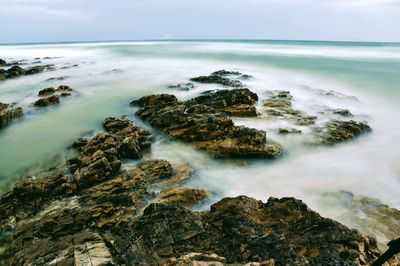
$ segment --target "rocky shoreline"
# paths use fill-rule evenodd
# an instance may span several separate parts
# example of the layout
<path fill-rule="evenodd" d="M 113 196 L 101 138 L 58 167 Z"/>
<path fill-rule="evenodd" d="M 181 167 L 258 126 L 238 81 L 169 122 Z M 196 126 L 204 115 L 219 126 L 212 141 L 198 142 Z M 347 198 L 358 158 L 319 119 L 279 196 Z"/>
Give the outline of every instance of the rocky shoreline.
<path fill-rule="evenodd" d="M 380 252 L 374 239 L 360 234 L 330 219 L 324 218 L 312 211 L 302 201 L 292 198 L 270 199 L 265 203 L 243 196 L 223 199 L 211 206 L 211 211 L 195 212 L 180 205 L 204 199 L 205 191 L 181 187 L 174 181 L 181 172 L 168 162 L 160 160 L 144 161 L 126 170 L 120 171 L 121 158 L 140 158 L 151 149 L 151 133 L 136 126 L 126 118 L 107 118 L 104 122 L 105 133 L 100 133 L 89 139 L 79 139 L 72 144 L 79 156 L 67 161 L 72 174 L 48 177 L 29 177 L 17 183 L 13 190 L 1 197 L 0 202 L 2 232 L 12 232 L 8 262 L 12 265 L 45 265 L 49 264 L 72 265 L 143 265 L 187 265 L 195 261 L 206 261 L 207 265 L 259 263 L 255 265 L 365 265 L 378 257 Z M 165 191 L 158 194 L 151 189 L 159 183 L 175 191 L 174 197 L 165 197 Z"/>
<path fill-rule="evenodd" d="M 204 212 L 190 209 L 208 198 L 210 192 L 201 188 L 189 187 L 185 182 L 195 170 L 187 165 L 178 165 L 150 156 L 155 134 L 166 134 L 170 137 L 192 144 L 214 158 L 274 159 L 284 155 L 284 146 L 267 138 L 266 131 L 239 125 L 234 122 L 233 117 L 244 117 L 256 119 L 277 119 L 292 123 L 290 127 L 278 129 L 281 135 L 304 134 L 301 129 L 307 129 L 313 137 L 313 145 L 333 145 L 350 141 L 372 130 L 366 122 L 350 120 L 351 112 L 345 109 L 327 109 L 335 118 L 328 121 L 321 121 L 318 117 L 293 107 L 293 97 L 289 91 L 269 91 L 258 108 L 259 95 L 244 86 L 244 81 L 254 77 L 235 71 L 220 70 L 209 75 L 192 78 L 192 82 L 220 85 L 231 88 L 205 92 L 189 100 L 182 101 L 172 94 L 157 94 L 144 96 L 131 102 L 139 118 L 154 128 L 155 133 L 138 126 L 126 117 L 107 117 L 103 122 L 104 131 L 78 139 L 71 144 L 75 155 L 57 167 L 54 171 L 26 177 L 17 182 L 12 190 L 0 197 L 0 265 L 209 265 L 369 265 L 381 255 L 376 239 L 351 229 L 331 219 L 322 217 L 300 200 L 291 197 L 271 198 L 264 202 L 245 196 L 221 199 Z M 73 90 L 63 84 L 56 89 L 51 87 L 40 90 L 34 106 L 41 107 L 59 103 L 60 97 L 70 96 Z M 22 108 L 0 103 L 0 125 L 5 126 L 9 121 L 22 115 Z M 195 88 L 194 83 L 183 83 L 168 88 L 186 91 Z M 363 200 L 363 207 L 379 219 L 384 219 L 370 207 L 372 200 Z M 135 160 L 136 164 L 122 167 L 126 160 Z M 384 210 L 398 215 L 397 210 L 383 206 Z M 398 265 L 399 261 L 395 258 L 388 265 Z"/>

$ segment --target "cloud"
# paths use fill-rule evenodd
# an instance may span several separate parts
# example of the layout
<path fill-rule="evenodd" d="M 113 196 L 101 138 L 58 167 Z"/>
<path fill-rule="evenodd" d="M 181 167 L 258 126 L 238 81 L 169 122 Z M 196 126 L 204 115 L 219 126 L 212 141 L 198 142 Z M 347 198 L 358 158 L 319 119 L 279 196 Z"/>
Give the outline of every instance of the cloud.
<path fill-rule="evenodd" d="M 253 0 L 254 3 L 266 4 L 290 5 L 307 4 L 311 4 L 315 6 L 326 6 L 330 7 L 349 8 L 369 8 L 384 7 L 396 5 L 400 5 L 400 0 Z"/>

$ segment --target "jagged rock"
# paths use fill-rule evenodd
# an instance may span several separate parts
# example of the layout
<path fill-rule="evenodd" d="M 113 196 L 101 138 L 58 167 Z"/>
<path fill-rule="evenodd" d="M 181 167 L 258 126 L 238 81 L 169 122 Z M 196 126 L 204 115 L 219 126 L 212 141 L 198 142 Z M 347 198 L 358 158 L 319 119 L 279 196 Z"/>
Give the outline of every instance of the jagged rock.
<path fill-rule="evenodd" d="M 268 98 L 262 102 L 266 109 L 266 113 L 271 116 L 275 116 L 292 121 L 297 125 L 306 126 L 313 125 L 318 118 L 315 116 L 310 116 L 306 113 L 302 111 L 298 110 L 292 108 L 292 100 L 293 98 L 289 91 L 274 90 L 276 91 L 271 91 L 267 92 Z"/>
<path fill-rule="evenodd" d="M 241 75 L 243 74 L 238 71 L 231 71 L 223 70 L 219 70 L 214 72 L 210 75 L 224 76 L 231 75 Z"/>
<path fill-rule="evenodd" d="M 58 239 L 50 238 L 40 239 L 36 241 L 32 241 L 32 245 L 25 245 L 22 247 L 13 247 L 19 251 L 14 256 L 14 265 L 58 265 L 75 266 L 91 265 L 102 266 L 115 265 L 111 254 L 106 244 L 99 234 L 91 232 L 83 232 L 75 234 L 62 236 Z"/>
<path fill-rule="evenodd" d="M 179 83 L 181 84 L 173 85 L 168 86 L 168 88 L 173 89 L 177 89 L 183 91 L 188 91 L 195 88 L 195 85 L 192 83 Z"/>
<path fill-rule="evenodd" d="M 243 127 L 234 126 L 232 120 L 224 114 L 207 105 L 199 104 L 193 99 L 186 102 L 178 102 L 174 95 L 161 94 L 145 96 L 133 102 L 140 105 L 140 109 L 135 113 L 142 119 L 149 122 L 153 126 L 167 133 L 173 137 L 190 142 L 194 142 L 197 147 L 204 149 L 212 155 L 216 157 L 245 157 L 249 156 L 270 158 L 278 156 L 281 152 L 281 148 L 279 144 L 267 142 L 265 131 Z M 245 97 L 246 100 L 253 100 Z"/>
<path fill-rule="evenodd" d="M 197 146 L 204 149 L 214 157 L 216 158 L 235 157 L 240 156 L 249 157 L 272 158 L 278 157 L 282 151 L 281 145 L 270 141 L 267 144 L 266 137 L 266 132 L 264 131 L 242 126 L 236 126 L 229 131 L 228 137 L 221 139 L 205 142 L 199 142 Z"/>
<path fill-rule="evenodd" d="M 190 206 L 199 202 L 206 198 L 207 194 L 205 190 L 201 189 L 188 188 L 180 187 L 171 187 L 161 191 L 159 196 L 161 204 L 162 203 L 177 203 L 181 204 L 185 206 Z"/>
<path fill-rule="evenodd" d="M 359 265 L 367 263 L 379 256 L 379 252 L 376 241 L 327 218 L 323 218 L 316 213 L 308 209 L 306 205 L 300 201 L 292 198 L 275 199 L 271 198 L 265 203 L 243 196 L 235 198 L 226 198 L 213 205 L 210 212 L 196 213 L 176 205 L 152 204 L 144 210 L 143 216 L 132 226 L 133 240 L 138 239 L 162 258 L 178 257 L 189 252 L 207 253 L 212 252 L 225 258 L 227 263 L 243 263 L 273 259 L 276 265 Z"/>
<path fill-rule="evenodd" d="M 44 71 L 47 67 L 48 66 L 35 66 L 25 69 L 25 74 L 28 75 L 36 74 Z"/>
<path fill-rule="evenodd" d="M 63 197 L 73 194 L 76 189 L 76 185 L 68 181 L 69 177 L 59 176 L 54 176 L 56 177 L 42 178 L 37 179 L 33 177 L 27 177 L 21 181 L 17 182 L 14 187 L 13 190 L 3 195 L 0 199 L 0 204 L 1 208 L 0 217 L 1 224 L 0 227 L 0 231 L 15 227 L 16 222 L 31 216 L 43 207 L 47 203 L 56 198 Z"/>
<path fill-rule="evenodd" d="M 360 135 L 364 133 L 370 132 L 372 130 L 370 126 L 364 122 L 357 122 L 352 120 L 348 121 L 333 120 L 325 124 L 324 128 L 320 129 L 322 131 L 318 133 L 320 137 L 318 142 L 325 145 L 333 145 L 342 142 L 350 141 Z"/>
<path fill-rule="evenodd" d="M 228 115 L 244 117 L 249 116 L 257 116 L 257 110 L 253 105 L 258 99 L 258 95 L 246 88 L 241 89 L 226 90 L 210 91 L 204 93 L 204 94 L 193 99 L 196 103 L 210 106 L 220 111 L 227 113 Z"/>
<path fill-rule="evenodd" d="M 2 59 L 0 59 L 0 65 L 5 65 L 6 63 L 6 61 Z"/>
<path fill-rule="evenodd" d="M 208 76 L 201 76 L 189 79 L 192 81 L 202 83 L 213 83 L 222 85 L 226 86 L 237 87 L 242 87 L 243 85 L 242 81 L 236 80 L 232 80 L 224 76 L 231 75 L 240 75 L 240 73 L 238 72 L 233 72 L 224 70 L 220 70 L 215 72 Z"/>
<path fill-rule="evenodd" d="M 28 75 L 40 73 L 46 70 L 55 70 L 55 69 L 54 65 L 43 65 L 33 66 L 25 69 L 19 66 L 20 65 L 25 64 L 27 63 L 22 63 L 18 61 L 14 62 L 10 62 L 3 65 L 12 66 L 7 70 L 0 69 L 0 80 L 10 79 L 11 78 L 15 78 L 24 75 Z"/>
<path fill-rule="evenodd" d="M 143 153 L 150 148 L 152 136 L 150 132 L 134 125 L 130 120 L 124 117 L 118 118 L 109 117 L 104 120 L 103 126 L 108 133 L 100 133 L 88 140 L 80 138 L 71 145 L 82 153 L 80 156 L 73 158 L 68 161 L 70 169 L 79 185 L 83 186 L 106 179 L 115 174 L 119 171 L 121 164 L 120 160 L 124 158 L 129 159 L 137 159 L 142 157 Z"/>
<path fill-rule="evenodd" d="M 61 92 L 70 92 L 74 90 L 69 86 L 65 85 L 64 85 L 60 85 L 57 89 L 56 91 Z"/>
<path fill-rule="evenodd" d="M 13 119 L 21 117 L 23 114 L 23 109 L 20 107 L 13 107 L 12 105 L 0 102 L 0 128 L 1 128 L 7 125 Z"/>
<path fill-rule="evenodd" d="M 284 127 L 286 128 L 279 128 L 278 130 L 279 134 L 295 134 L 302 133 L 302 131 L 298 129 L 289 127 Z"/>
<path fill-rule="evenodd" d="M 57 95 L 53 95 L 45 98 L 38 99 L 34 104 L 35 107 L 44 107 L 60 103 L 59 96 Z"/>
<path fill-rule="evenodd" d="M 154 181 L 171 177 L 174 173 L 172 166 L 168 161 L 164 160 L 153 160 L 151 161 L 146 161 L 138 164 L 137 167 L 138 168 L 144 172 L 146 176 L 151 180 L 149 181 Z"/>
<path fill-rule="evenodd" d="M 55 89 L 52 87 L 47 88 L 43 89 L 38 92 L 38 96 L 47 96 L 51 95 L 55 93 Z"/>

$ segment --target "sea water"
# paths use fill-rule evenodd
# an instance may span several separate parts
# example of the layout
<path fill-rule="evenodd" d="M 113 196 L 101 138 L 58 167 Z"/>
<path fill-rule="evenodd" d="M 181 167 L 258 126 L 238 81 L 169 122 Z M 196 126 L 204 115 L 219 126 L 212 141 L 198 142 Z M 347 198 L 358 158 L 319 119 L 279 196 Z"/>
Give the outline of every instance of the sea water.
<path fill-rule="evenodd" d="M 56 64 L 57 70 L 0 82 L 0 102 L 16 103 L 25 109 L 24 118 L 16 120 L 0 131 L 0 193 L 9 189 L 16 180 L 36 170 L 48 168 L 72 155 L 68 147 L 75 138 L 102 130 L 102 122 L 105 117 L 126 115 L 136 123 L 153 131 L 156 136 L 150 157 L 178 163 L 189 163 L 194 169 L 194 174 L 184 185 L 207 189 L 211 194 L 208 201 L 196 208 L 203 209 L 225 196 L 247 195 L 265 201 L 270 197 L 295 197 L 301 199 L 311 208 L 323 215 L 334 219 L 373 235 L 382 241 L 387 241 L 378 229 L 371 230 L 357 221 L 366 217 L 364 213 L 350 211 L 344 207 L 339 198 L 341 192 L 351 193 L 357 197 L 373 197 L 394 208 L 400 208 L 400 165 L 398 161 L 400 149 L 400 44 L 390 43 L 361 43 L 278 41 L 139 41 L 131 42 L 69 43 L 47 44 L 0 45 L 0 58 L 8 60 L 27 59 L 26 63 L 32 63 L 39 56 L 43 64 Z M 234 118 L 236 124 L 267 130 L 267 138 L 280 142 L 285 148 L 284 156 L 276 160 L 257 160 L 247 161 L 211 159 L 208 154 L 180 141 L 176 141 L 139 120 L 135 115 L 136 108 L 129 106 L 129 102 L 144 95 L 156 93 L 171 93 L 183 100 L 196 96 L 206 90 L 223 88 L 216 84 L 197 84 L 194 89 L 187 91 L 168 90 L 168 85 L 188 82 L 191 77 L 208 74 L 219 69 L 235 70 L 255 77 L 244 82 L 247 87 L 259 95 L 258 110 L 263 113 L 262 101 L 267 90 L 290 90 L 294 98 L 294 107 L 320 117 L 319 123 L 323 123 L 332 118 L 320 113 L 325 108 L 346 108 L 352 112 L 355 120 L 367 121 L 374 131 L 351 142 L 330 147 L 318 147 L 306 145 L 308 134 L 284 136 L 277 134 L 277 127 L 286 126 L 284 121 L 267 119 L 265 114 L 257 118 Z M 72 97 L 63 98 L 59 105 L 37 110 L 32 106 L 40 89 L 61 84 L 69 85 L 76 91 Z M 70 76 L 65 81 L 46 81 L 46 79 L 59 76 Z M 336 97 L 326 96 L 328 91 L 333 91 Z M 136 163 L 127 161 L 125 167 Z M 304 127 L 302 132 L 307 133 L 308 128 Z M 64 66 L 72 68 L 59 69 Z"/>

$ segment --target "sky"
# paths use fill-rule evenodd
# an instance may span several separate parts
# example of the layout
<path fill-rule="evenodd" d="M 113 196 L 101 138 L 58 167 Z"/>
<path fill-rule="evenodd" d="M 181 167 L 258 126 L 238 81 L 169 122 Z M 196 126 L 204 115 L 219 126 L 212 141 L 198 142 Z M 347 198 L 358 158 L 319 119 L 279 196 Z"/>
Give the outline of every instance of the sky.
<path fill-rule="evenodd" d="M 0 43 L 52 42 L 73 41 L 176 39 L 253 39 L 363 41 L 400 42 L 400 0 L 113 0 L 0 0 Z"/>

